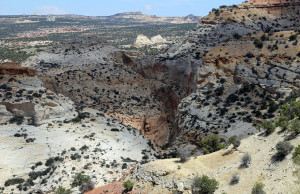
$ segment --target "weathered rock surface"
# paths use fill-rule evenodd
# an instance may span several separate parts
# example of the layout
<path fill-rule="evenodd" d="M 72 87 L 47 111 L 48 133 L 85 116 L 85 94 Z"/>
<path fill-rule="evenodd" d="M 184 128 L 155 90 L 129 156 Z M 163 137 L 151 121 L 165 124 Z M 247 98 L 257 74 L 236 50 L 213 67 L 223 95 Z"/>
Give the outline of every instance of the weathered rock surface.
<path fill-rule="evenodd" d="M 17 75 L 6 74 L 1 81 L 1 88 L 0 105 L 5 106 L 6 110 L 15 116 L 19 116 L 26 117 L 31 119 L 32 124 L 37 125 L 45 123 L 48 119 L 61 120 L 70 119 L 76 116 L 75 108 L 72 101 L 68 98 L 60 94 L 55 94 L 49 90 L 44 88 L 42 82 L 36 77 L 25 77 Z"/>
<path fill-rule="evenodd" d="M 134 46 L 138 47 L 149 46 L 157 44 L 163 44 L 167 41 L 160 35 L 155 36 L 150 39 L 144 35 L 143 34 L 139 34 L 141 35 L 138 35 L 134 44 Z"/>
<path fill-rule="evenodd" d="M 1 64 L 0 65 L 0 75 L 21 75 L 33 77 L 35 76 L 35 70 L 27 68 L 21 66 L 17 63 L 9 62 Z"/>

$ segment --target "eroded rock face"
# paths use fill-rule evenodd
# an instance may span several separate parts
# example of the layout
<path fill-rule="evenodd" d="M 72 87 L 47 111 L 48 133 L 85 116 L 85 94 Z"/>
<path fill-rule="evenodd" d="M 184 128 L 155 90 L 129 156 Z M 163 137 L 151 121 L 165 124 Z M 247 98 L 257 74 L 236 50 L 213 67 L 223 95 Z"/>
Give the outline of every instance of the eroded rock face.
<path fill-rule="evenodd" d="M 4 106 L 7 112 L 11 114 L 4 114 L 6 120 L 10 120 L 11 115 L 23 117 L 30 118 L 33 125 L 39 125 L 49 121 L 47 120 L 58 120 L 73 119 L 77 114 L 73 102 L 67 98 L 61 95 L 57 95 L 53 93 L 47 89 L 43 88 L 42 84 L 37 77 L 27 77 L 21 76 L 15 75 L 7 74 L 2 77 L 1 82 L 1 90 L 0 88 L 1 100 L 0 105 Z"/>
<path fill-rule="evenodd" d="M 299 0 L 250 0 L 249 3 L 258 4 L 280 4 L 289 3 L 293 3 L 300 2 Z"/>
<path fill-rule="evenodd" d="M 0 75 L 8 75 L 12 76 L 15 75 L 21 75 L 33 77 L 35 76 L 35 70 L 23 67 L 17 63 L 9 62 L 1 64 L 0 65 Z"/>
<path fill-rule="evenodd" d="M 159 58 L 155 59 L 149 58 L 139 58 L 142 54 L 134 53 L 127 53 L 100 43 L 91 45 L 86 42 L 85 47 L 81 44 L 72 43 L 59 46 L 53 52 L 50 50 L 29 59 L 26 63 L 26 65 L 33 67 L 38 71 L 38 77 L 45 83 L 46 87 L 58 93 L 61 93 L 71 98 L 78 105 L 89 107 L 103 111 L 108 115 L 112 116 L 122 123 L 136 128 L 143 134 L 156 143 L 162 145 L 169 143 L 169 140 L 172 136 L 173 120 L 177 112 L 177 107 L 182 97 L 190 93 L 193 88 L 195 72 L 194 65 L 187 59 L 176 60 Z"/>

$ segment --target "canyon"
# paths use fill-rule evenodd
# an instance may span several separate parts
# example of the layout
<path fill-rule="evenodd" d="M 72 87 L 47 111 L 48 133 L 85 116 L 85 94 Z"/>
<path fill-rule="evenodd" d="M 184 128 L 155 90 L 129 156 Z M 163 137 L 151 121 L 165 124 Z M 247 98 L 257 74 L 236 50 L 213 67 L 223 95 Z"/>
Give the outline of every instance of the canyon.
<path fill-rule="evenodd" d="M 171 44 L 159 55 L 147 55 L 139 51 L 128 51 L 117 48 L 94 36 L 78 37 L 72 40 L 52 43 L 42 51 L 26 60 L 20 65 L 16 63 L 5 63 L 0 65 L 1 97 L 0 109 L 1 121 L 1 154 L 10 156 L 10 160 L 0 161 L 0 173 L 6 175 L 0 178 L 0 184 L 4 184 L 8 177 L 21 177 L 27 180 L 17 186 L 4 187 L 3 192 L 16 191 L 21 193 L 54 192 L 60 185 L 69 188 L 75 175 L 82 172 L 89 175 L 97 188 L 88 193 L 119 193 L 124 191 L 122 185 L 125 180 L 133 180 L 134 188 L 130 193 L 191 193 L 193 179 L 198 175 L 206 174 L 217 179 L 221 183 L 215 193 L 233 192 L 238 193 L 249 193 L 254 183 L 260 181 L 265 183 L 267 193 L 299 192 L 298 174 L 294 173 L 299 167 L 292 162 L 292 154 L 281 163 L 274 163 L 271 158 L 275 153 L 275 144 L 287 138 L 279 130 L 267 137 L 255 127 L 266 119 L 273 120 L 280 115 L 280 108 L 291 96 L 295 96 L 300 87 L 299 6 L 298 1 L 252 1 L 234 6 L 222 6 L 201 19 L 195 29 L 187 33 L 184 40 Z M 236 150 L 229 146 L 219 151 L 206 155 L 199 141 L 212 134 L 218 135 L 224 143 L 234 136 L 242 143 Z M 241 158 L 246 152 L 252 155 L 252 165 L 246 169 L 239 168 Z M 233 173 L 239 173 L 241 178 L 240 184 L 233 186 L 228 184 Z M 179 163 L 177 157 L 184 152 L 190 157 L 186 163 Z M 299 135 L 289 141 L 296 147 L 299 143 Z M 17 155 L 21 155 L 18 163 L 10 164 Z M 74 187 L 73 192 L 78 193 L 82 192 L 80 187 Z M 51 157 L 53 165 L 45 165 Z M 35 165 L 41 160 L 44 165 Z M 29 152 L 36 152 L 33 157 Z"/>

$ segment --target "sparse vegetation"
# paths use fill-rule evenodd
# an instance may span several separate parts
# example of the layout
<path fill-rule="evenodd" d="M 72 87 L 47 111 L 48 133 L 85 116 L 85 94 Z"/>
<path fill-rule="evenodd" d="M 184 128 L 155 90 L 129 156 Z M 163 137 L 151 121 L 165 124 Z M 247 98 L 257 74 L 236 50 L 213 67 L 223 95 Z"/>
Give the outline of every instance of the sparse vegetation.
<path fill-rule="evenodd" d="M 80 186 L 84 183 L 88 183 L 86 182 L 90 181 L 90 177 L 87 175 L 82 174 L 84 173 L 77 173 L 75 176 L 73 181 L 71 185 L 73 188 L 79 186 Z"/>
<path fill-rule="evenodd" d="M 67 189 L 61 186 L 55 190 L 55 194 L 72 194 L 72 190 L 71 189 Z"/>

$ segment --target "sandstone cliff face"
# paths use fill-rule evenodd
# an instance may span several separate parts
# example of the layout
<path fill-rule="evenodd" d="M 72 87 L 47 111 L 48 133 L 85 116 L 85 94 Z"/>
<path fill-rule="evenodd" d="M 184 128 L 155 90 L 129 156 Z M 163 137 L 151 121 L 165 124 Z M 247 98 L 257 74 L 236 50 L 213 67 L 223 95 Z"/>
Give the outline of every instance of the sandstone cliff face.
<path fill-rule="evenodd" d="M 35 70 L 23 67 L 16 63 L 10 62 L 6 63 L 0 64 L 0 75 L 11 75 L 9 76 L 17 75 L 21 75 L 33 77 L 35 76 Z"/>

